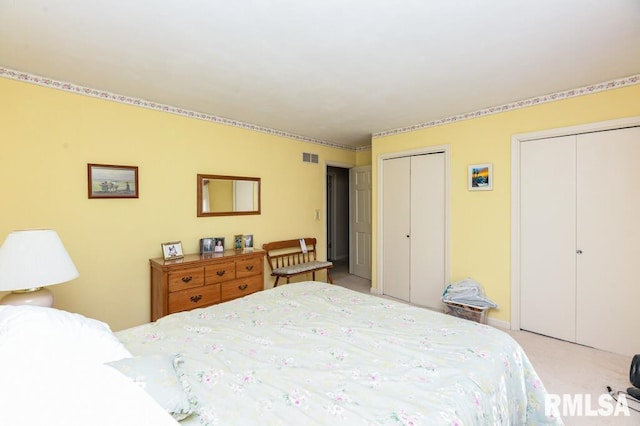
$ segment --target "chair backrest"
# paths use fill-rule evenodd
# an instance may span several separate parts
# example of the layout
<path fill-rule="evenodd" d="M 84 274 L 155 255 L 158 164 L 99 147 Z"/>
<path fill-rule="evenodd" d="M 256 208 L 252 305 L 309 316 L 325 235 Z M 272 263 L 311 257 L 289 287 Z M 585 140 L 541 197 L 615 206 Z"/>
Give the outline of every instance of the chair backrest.
<path fill-rule="evenodd" d="M 286 240 L 266 243 L 261 246 L 265 250 L 268 263 L 272 270 L 281 267 L 304 263 L 316 260 L 316 238 L 303 238 L 308 252 L 304 253 L 300 243 L 301 239 Z"/>

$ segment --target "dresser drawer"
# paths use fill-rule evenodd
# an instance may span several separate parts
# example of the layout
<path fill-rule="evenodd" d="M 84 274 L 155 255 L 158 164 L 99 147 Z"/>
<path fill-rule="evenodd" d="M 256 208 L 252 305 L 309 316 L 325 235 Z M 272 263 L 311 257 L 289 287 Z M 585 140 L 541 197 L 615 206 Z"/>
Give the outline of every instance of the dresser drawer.
<path fill-rule="evenodd" d="M 224 281 L 228 281 L 232 280 L 236 278 L 235 262 L 227 262 L 223 263 L 218 263 L 211 265 L 205 267 L 205 283 L 210 284 L 219 283 Z"/>
<path fill-rule="evenodd" d="M 167 260 L 163 258 L 149 259 L 151 284 L 151 321 L 155 321 L 164 316 L 176 312 L 204 307 L 241 297 L 264 289 L 264 251 L 256 249 L 251 252 L 228 250 L 212 255 L 208 254 L 204 255 L 199 253 L 185 254 L 183 258 L 178 260 Z"/>
<path fill-rule="evenodd" d="M 241 278 L 256 275 L 262 273 L 263 263 L 263 256 L 257 256 L 249 258 L 236 261 L 236 277 Z"/>
<path fill-rule="evenodd" d="M 220 284 L 213 284 L 215 285 L 210 285 L 173 292 L 169 294 L 169 313 L 178 312 L 208 306 L 220 302 Z"/>
<path fill-rule="evenodd" d="M 168 277 L 168 288 L 169 292 L 173 292 L 204 285 L 204 267 L 198 267 L 196 268 L 191 268 L 178 270 L 169 272 Z"/>
<path fill-rule="evenodd" d="M 255 275 L 245 278 L 237 279 L 233 281 L 224 283 L 221 284 L 221 300 L 225 301 L 245 296 L 252 293 L 263 290 L 263 275 Z"/>

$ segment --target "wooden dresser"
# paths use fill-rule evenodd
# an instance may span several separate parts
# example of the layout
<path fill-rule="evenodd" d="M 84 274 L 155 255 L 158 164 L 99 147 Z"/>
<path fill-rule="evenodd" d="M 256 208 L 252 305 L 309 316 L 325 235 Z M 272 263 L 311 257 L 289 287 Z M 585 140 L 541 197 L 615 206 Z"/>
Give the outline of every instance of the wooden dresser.
<path fill-rule="evenodd" d="M 264 251 L 258 249 L 251 252 L 241 252 L 233 250 L 228 250 L 224 252 L 203 255 L 195 254 L 189 254 L 180 259 L 166 261 L 161 258 L 150 259 L 151 285 L 151 321 L 172 313 L 199 308 L 234 299 L 259 291 L 264 289 Z"/>

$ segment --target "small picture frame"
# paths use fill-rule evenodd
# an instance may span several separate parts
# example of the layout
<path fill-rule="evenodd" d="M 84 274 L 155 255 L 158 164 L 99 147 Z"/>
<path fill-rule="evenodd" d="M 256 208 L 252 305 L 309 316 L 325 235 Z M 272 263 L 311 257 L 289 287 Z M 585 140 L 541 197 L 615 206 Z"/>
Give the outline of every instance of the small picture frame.
<path fill-rule="evenodd" d="M 214 247 L 214 252 L 219 253 L 220 253 L 224 252 L 225 248 L 224 246 L 225 242 L 225 238 L 221 237 L 216 237 L 213 239 Z"/>
<path fill-rule="evenodd" d="M 243 249 L 246 251 L 252 251 L 253 249 L 253 235 L 251 234 L 246 234 L 248 235 L 243 235 Z"/>
<path fill-rule="evenodd" d="M 163 255 L 164 260 L 180 259 L 184 257 L 181 241 L 174 242 L 167 242 L 161 244 Z"/>
<path fill-rule="evenodd" d="M 201 238 L 199 242 L 200 254 L 208 254 L 213 252 L 215 240 L 214 238 Z"/>
<path fill-rule="evenodd" d="M 138 179 L 138 167 L 134 166 L 128 166 L 97 164 L 87 164 L 88 176 L 88 199 L 113 198 L 139 198 Z"/>
<path fill-rule="evenodd" d="M 243 235 L 235 235 L 234 238 L 234 249 L 237 250 L 242 250 L 244 246 L 244 240 Z"/>
<path fill-rule="evenodd" d="M 493 189 L 493 172 L 491 163 L 486 163 L 482 164 L 468 165 L 468 191 L 485 191 Z"/>

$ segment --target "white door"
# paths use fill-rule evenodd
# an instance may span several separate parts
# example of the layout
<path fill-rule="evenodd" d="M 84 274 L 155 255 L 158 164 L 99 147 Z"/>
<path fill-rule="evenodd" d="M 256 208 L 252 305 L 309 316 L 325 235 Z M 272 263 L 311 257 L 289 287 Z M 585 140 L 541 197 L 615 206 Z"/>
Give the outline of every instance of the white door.
<path fill-rule="evenodd" d="M 350 193 L 351 207 L 350 211 L 351 223 L 350 227 L 351 231 L 350 243 L 351 247 L 350 252 L 350 273 L 371 280 L 372 264 L 372 207 L 371 203 L 372 185 L 372 166 L 363 166 L 350 169 Z"/>
<path fill-rule="evenodd" d="M 577 249 L 582 253 L 577 256 L 578 265 L 577 320 L 577 342 L 597 348 L 628 355 L 640 353 L 640 336 L 635 322 L 640 301 L 640 281 L 636 267 L 640 258 L 640 224 L 639 220 L 640 198 L 638 167 L 640 156 L 640 127 L 579 135 L 578 140 L 577 172 L 578 176 L 577 201 Z"/>
<path fill-rule="evenodd" d="M 382 203 L 383 223 L 383 286 L 384 294 L 406 301 L 410 301 L 410 210 L 411 206 L 410 193 L 410 157 L 383 160 L 383 199 Z"/>
<path fill-rule="evenodd" d="M 521 228 L 521 276 L 520 327 L 524 329 L 617 353 L 631 355 L 640 352 L 640 342 L 634 321 L 640 294 L 640 287 L 634 266 L 639 259 L 640 223 L 637 219 L 640 203 L 635 166 L 640 158 L 640 128 L 636 127 L 524 142 L 521 146 Z"/>
<path fill-rule="evenodd" d="M 441 297 L 446 284 L 445 271 L 445 153 L 440 153 L 411 156 L 411 248 L 411 270 L 410 301 L 415 304 L 435 309 L 442 309 Z"/>
<path fill-rule="evenodd" d="M 576 173 L 575 164 L 576 135 L 524 142 L 521 146 L 520 159 L 521 181 L 520 233 L 521 245 L 521 313 L 520 324 L 522 329 L 575 342 L 576 288 L 575 269 L 576 265 L 575 202 Z"/>
<path fill-rule="evenodd" d="M 443 308 L 440 299 L 446 283 L 445 273 L 446 235 L 445 207 L 446 199 L 445 153 L 434 153 L 383 160 L 383 185 L 382 216 L 383 226 L 383 286 L 384 294 L 420 305 L 438 309 Z"/>

